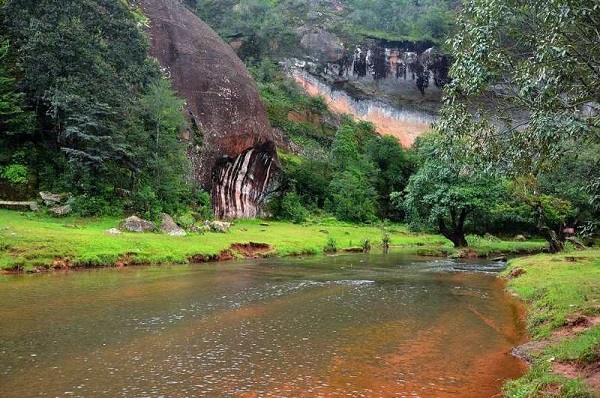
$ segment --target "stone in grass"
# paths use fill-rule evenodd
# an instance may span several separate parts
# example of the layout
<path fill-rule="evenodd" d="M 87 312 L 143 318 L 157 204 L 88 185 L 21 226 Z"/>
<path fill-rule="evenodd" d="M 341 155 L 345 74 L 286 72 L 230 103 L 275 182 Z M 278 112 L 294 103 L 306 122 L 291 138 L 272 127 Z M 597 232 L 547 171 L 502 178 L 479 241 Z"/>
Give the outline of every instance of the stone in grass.
<path fill-rule="evenodd" d="M 205 221 L 204 225 L 210 229 L 211 231 L 220 233 L 224 233 L 228 232 L 231 227 L 232 224 L 228 222 L 216 221 Z"/>
<path fill-rule="evenodd" d="M 38 193 L 46 206 L 52 206 L 60 204 L 63 199 L 63 195 L 49 192 L 45 192 L 43 191 Z"/>
<path fill-rule="evenodd" d="M 65 216 L 71 213 L 72 209 L 70 205 L 65 205 L 61 206 L 55 206 L 48 209 L 48 210 L 52 215 L 57 216 Z"/>
<path fill-rule="evenodd" d="M 161 232 L 173 236 L 185 236 L 186 232 L 179 226 L 175 223 L 171 216 L 167 214 L 163 213 L 161 223 L 161 229 L 160 227 Z"/>
<path fill-rule="evenodd" d="M 108 230 L 107 229 L 106 234 L 109 235 L 114 236 L 119 235 L 123 234 L 122 233 L 119 229 L 115 228 L 112 228 Z"/>
<path fill-rule="evenodd" d="M 142 219 L 136 216 L 131 216 L 120 223 L 119 229 L 128 231 L 129 232 L 134 232 L 138 233 L 147 232 L 151 232 L 156 230 L 156 228 L 151 222 Z"/>

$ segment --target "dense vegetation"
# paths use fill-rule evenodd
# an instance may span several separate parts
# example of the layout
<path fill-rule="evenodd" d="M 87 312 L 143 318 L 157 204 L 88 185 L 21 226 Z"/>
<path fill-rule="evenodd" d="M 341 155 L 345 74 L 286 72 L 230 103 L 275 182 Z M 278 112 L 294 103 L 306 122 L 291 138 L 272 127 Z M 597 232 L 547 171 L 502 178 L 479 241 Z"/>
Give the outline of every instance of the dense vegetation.
<path fill-rule="evenodd" d="M 459 20 L 460 30 L 453 40 L 455 62 L 451 71 L 453 82 L 447 89 L 446 102 L 438 128 L 443 138 L 439 143 L 438 156 L 465 162 L 469 167 L 485 171 L 496 177 L 508 179 L 511 198 L 510 208 L 514 216 L 529 221 L 549 243 L 550 251 L 563 251 L 566 231 L 572 228 L 585 235 L 597 232 L 600 215 L 600 113 L 598 107 L 600 100 L 600 39 L 597 34 L 597 23 L 600 18 L 600 5 L 583 1 L 535 1 L 521 2 L 506 0 L 491 3 L 471 2 L 466 5 Z M 468 151 L 456 151 L 457 146 L 466 146 Z"/>
<path fill-rule="evenodd" d="M 151 215 L 164 210 L 175 211 L 189 196 L 190 188 L 187 182 L 187 157 L 178 136 L 184 122 L 181 112 L 182 101 L 176 98 L 156 62 L 148 58 L 146 37 L 138 24 L 144 20 L 121 1 L 90 0 L 48 1 L 35 2 L 12 0 L 1 2 L 0 25 L 0 99 L 2 132 L 0 136 L 0 171 L 5 191 L 15 192 L 19 186 L 34 186 L 41 189 L 70 193 L 74 196 L 72 206 L 81 214 L 115 213 L 129 207 Z"/>
<path fill-rule="evenodd" d="M 226 40 L 240 39 L 242 46 L 238 53 L 243 60 L 250 63 L 268 56 L 287 55 L 295 55 L 300 40 L 299 29 L 310 27 L 320 27 L 339 36 L 347 44 L 355 44 L 363 42 L 366 37 L 408 42 L 427 41 L 443 45 L 453 28 L 455 12 L 460 2 L 455 0 L 384 0 L 315 1 L 287 0 L 186 0 L 187 4 L 193 9 Z"/>

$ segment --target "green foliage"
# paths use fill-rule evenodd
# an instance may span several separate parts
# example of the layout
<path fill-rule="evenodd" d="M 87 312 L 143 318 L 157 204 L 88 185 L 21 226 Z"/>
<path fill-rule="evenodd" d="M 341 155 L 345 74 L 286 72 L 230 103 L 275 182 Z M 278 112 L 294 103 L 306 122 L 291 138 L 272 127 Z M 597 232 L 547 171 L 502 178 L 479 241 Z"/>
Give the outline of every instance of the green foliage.
<path fill-rule="evenodd" d="M 356 222 L 373 222 L 376 218 L 376 202 L 377 194 L 375 190 L 371 185 L 364 174 L 357 170 L 349 170 L 335 173 L 329 186 L 328 205 L 325 207 L 340 220 Z"/>
<path fill-rule="evenodd" d="M 301 202 L 300 198 L 294 189 L 286 193 L 279 199 L 272 202 L 270 208 L 275 218 L 283 220 L 291 221 L 295 223 L 303 223 L 308 217 L 308 212 Z"/>
<path fill-rule="evenodd" d="M 371 251 L 372 246 L 369 238 L 364 238 L 362 241 L 362 250 L 363 252 L 367 252 Z"/>
<path fill-rule="evenodd" d="M 528 312 L 528 325 L 530 334 L 536 339 L 547 338 L 553 330 L 563 327 L 567 319 L 573 319 L 583 314 L 594 315 L 598 313 L 597 303 L 600 293 L 596 282 L 600 276 L 600 252 L 596 250 L 580 251 L 576 257 L 561 255 L 540 255 L 532 257 L 510 260 L 506 274 L 517 268 L 525 269 L 525 273 L 509 282 L 509 288 L 527 302 L 530 308 Z M 533 363 L 529 371 L 522 378 L 506 383 L 503 393 L 507 397 L 533 397 L 542 396 L 550 385 L 557 390 L 560 397 L 592 398 L 594 395 L 580 379 L 570 380 L 552 371 L 551 363 L 557 361 L 566 361 L 582 367 L 598 360 L 598 346 L 600 342 L 600 329 L 597 325 L 587 330 L 564 338 L 554 342 L 550 341 L 541 352 L 533 353 Z"/>
<path fill-rule="evenodd" d="M 253 64 L 265 57 L 277 57 L 295 55 L 299 46 L 299 38 L 296 32 L 298 28 L 310 25 L 323 27 L 350 42 L 363 41 L 365 36 L 393 40 L 424 41 L 430 40 L 441 46 L 454 28 L 454 10 L 461 4 L 456 0 L 375 0 L 351 0 L 344 2 L 343 7 L 338 9 L 328 1 L 317 1 L 310 3 L 298 0 L 191 0 L 187 1 L 193 9 L 225 39 L 234 38 L 241 40 L 241 47 L 237 53 L 248 64 Z"/>
<path fill-rule="evenodd" d="M 5 166 L 0 174 L 0 177 L 7 180 L 11 183 L 16 184 L 24 184 L 28 182 L 27 176 L 29 172 L 27 166 L 20 164 L 11 164 L 6 166 Z"/>
<path fill-rule="evenodd" d="M 451 72 L 454 81 L 447 89 L 447 95 L 438 128 L 447 139 L 441 145 L 451 152 L 456 141 L 466 141 L 472 158 L 471 163 L 514 180 L 515 198 L 523 208 L 528 207 L 532 222 L 549 243 L 552 251 L 562 250 L 560 223 L 569 222 L 590 223 L 598 214 L 598 208 L 593 205 L 600 179 L 598 168 L 593 172 L 584 172 L 589 167 L 594 167 L 597 162 L 597 149 L 600 142 L 600 113 L 597 105 L 600 101 L 600 42 L 597 34 L 597 22 L 600 17 L 600 5 L 582 1 L 565 2 L 556 0 L 520 2 L 503 0 L 492 2 L 467 2 L 459 19 L 460 30 L 452 41 L 454 62 Z M 588 181 L 580 182 L 576 169 L 579 156 L 586 158 L 587 167 L 580 167 Z M 591 158 L 585 152 L 590 147 L 595 154 Z"/>
<path fill-rule="evenodd" d="M 469 227 L 468 218 L 475 217 L 479 220 L 489 216 L 490 210 L 494 207 L 500 191 L 502 187 L 497 180 L 491 178 L 475 168 L 471 168 L 468 164 L 461 162 L 461 158 L 457 156 L 444 156 L 438 152 L 438 142 L 444 138 L 434 132 L 421 138 L 419 144 L 419 152 L 423 163 L 415 174 L 411 176 L 404 195 L 400 192 L 392 194 L 392 201 L 398 206 L 403 206 L 407 214 L 408 221 L 413 229 L 418 230 L 422 229 L 440 232 L 458 246 L 466 245 L 465 234 Z M 465 150 L 456 143 L 454 149 L 456 153 L 461 153 Z"/>
<path fill-rule="evenodd" d="M 194 205 L 194 209 L 196 213 L 198 218 L 205 220 L 211 220 L 214 216 L 214 212 L 212 208 L 212 203 L 210 193 L 203 190 L 201 190 L 195 194 L 196 198 Z"/>
<path fill-rule="evenodd" d="M 147 55 L 147 41 L 140 25 L 140 15 L 130 9 L 127 2 L 96 0 L 45 0 L 35 3 L 25 0 L 14 0 L 5 4 L 0 15 L 3 35 L 10 41 L 10 47 L 3 45 L 0 57 L 0 126 L 9 126 L 8 135 L 0 135 L 0 166 L 12 163 L 26 165 L 42 184 L 43 189 L 72 192 L 76 198 L 76 206 L 82 214 L 105 214 L 109 211 L 121 211 L 108 203 L 127 205 L 136 212 L 138 203 L 142 212 L 154 213 L 159 209 L 173 212 L 186 204 L 184 198 L 190 191 L 186 178 L 189 169 L 184 148 L 178 137 L 184 122 L 180 112 L 183 102 L 176 98 L 167 81 L 162 78 L 159 66 Z M 15 161 L 6 152 L 27 149 L 26 162 Z M 5 76 L 9 66 L 13 75 L 19 77 L 18 86 L 22 93 L 14 93 L 15 81 Z M 22 111 L 28 106 L 35 109 L 35 114 Z"/>
<path fill-rule="evenodd" d="M 327 253 L 333 253 L 337 252 L 337 243 L 335 239 L 335 238 L 331 237 L 328 237 L 327 241 L 323 249 L 324 252 Z"/>

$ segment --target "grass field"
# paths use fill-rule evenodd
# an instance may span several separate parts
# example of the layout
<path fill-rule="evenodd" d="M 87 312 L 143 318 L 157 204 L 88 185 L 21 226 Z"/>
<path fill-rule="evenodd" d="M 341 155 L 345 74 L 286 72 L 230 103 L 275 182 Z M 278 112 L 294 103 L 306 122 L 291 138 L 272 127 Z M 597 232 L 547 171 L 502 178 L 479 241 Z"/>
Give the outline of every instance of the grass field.
<path fill-rule="evenodd" d="M 528 328 L 535 342 L 527 344 L 532 348 L 526 353 L 532 360 L 531 368 L 527 374 L 520 379 L 507 383 L 505 387 L 505 396 L 518 398 L 533 397 L 559 397 L 570 398 L 595 396 L 583 379 L 596 377 L 589 374 L 600 370 L 600 325 L 588 320 L 597 320 L 600 313 L 600 250 L 596 249 L 553 255 L 545 254 L 511 260 L 506 275 L 518 268 L 522 269 L 525 273 L 509 282 L 508 288 L 519 295 L 528 305 Z M 560 369 L 571 369 L 572 373 L 578 373 L 582 376 L 578 378 L 568 378 L 561 374 Z M 585 325 L 572 327 L 574 321 Z"/>
<path fill-rule="evenodd" d="M 29 271 L 51 266 L 56 259 L 67 260 L 71 265 L 85 267 L 113 265 L 125 256 L 130 264 L 187 263 L 192 256 L 215 256 L 235 243 L 267 243 L 272 249 L 271 255 L 280 256 L 323 253 L 323 249 L 329 240 L 333 239 L 338 249 L 361 247 L 365 239 L 369 240 L 374 250 L 381 250 L 383 235 L 388 232 L 393 250 L 402 250 L 418 254 L 450 254 L 454 251 L 449 241 L 439 235 L 410 233 L 405 226 L 399 224 L 387 225 L 384 230 L 381 226 L 361 226 L 331 221 L 301 225 L 276 221 L 238 220 L 228 233 L 189 234 L 184 237 L 176 237 L 155 233 L 124 233 L 118 236 L 107 235 L 106 230 L 117 227 L 120 220 L 116 218 L 84 218 L 68 217 L 59 219 L 37 214 L 0 210 L 0 269 Z M 525 251 L 540 251 L 546 246 L 543 242 L 503 242 L 481 243 L 484 253 L 507 253 Z M 477 245 L 471 249 L 477 253 Z"/>

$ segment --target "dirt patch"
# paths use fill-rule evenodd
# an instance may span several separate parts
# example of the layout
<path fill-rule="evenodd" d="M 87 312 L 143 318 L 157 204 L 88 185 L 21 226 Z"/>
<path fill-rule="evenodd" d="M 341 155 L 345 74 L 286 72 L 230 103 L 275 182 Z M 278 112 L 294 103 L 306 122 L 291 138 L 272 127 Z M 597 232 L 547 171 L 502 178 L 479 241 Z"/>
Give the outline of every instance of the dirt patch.
<path fill-rule="evenodd" d="M 575 362 L 556 362 L 552 364 L 552 371 L 569 379 L 573 379 L 580 378 L 588 387 L 594 391 L 597 396 L 600 396 L 600 362 L 587 365 L 583 365 Z"/>
<path fill-rule="evenodd" d="M 550 384 L 543 386 L 540 391 L 545 395 L 542 396 L 549 397 L 560 397 L 562 389 L 562 387 L 558 384 Z"/>
<path fill-rule="evenodd" d="M 514 268 L 514 269 L 510 271 L 510 272 L 506 277 L 507 281 L 508 280 L 514 279 L 526 273 L 526 270 L 522 268 Z"/>
<path fill-rule="evenodd" d="M 261 258 L 272 252 L 272 248 L 267 244 L 263 243 L 250 242 L 245 244 L 239 243 L 235 243 L 230 246 L 230 248 L 222 251 L 216 255 L 207 255 L 197 254 L 187 259 L 191 263 L 197 263 L 216 262 L 233 260 L 236 256 L 234 255 L 240 255 L 246 258 Z"/>
<path fill-rule="evenodd" d="M 573 336 L 578 333 L 588 329 L 596 325 L 600 324 L 600 316 L 587 316 L 579 314 L 573 314 L 568 318 L 563 327 L 553 332 L 552 337 L 554 339 L 560 339 Z"/>
<path fill-rule="evenodd" d="M 536 357 L 540 356 L 548 345 L 556 344 L 563 340 L 575 337 L 579 333 L 600 324 L 600 316 L 587 316 L 579 314 L 573 314 L 567 320 L 564 326 L 553 332 L 551 336 L 547 339 L 530 341 L 517 347 L 512 350 L 512 354 L 531 365 Z M 573 379 L 580 378 L 596 395 L 600 397 L 600 360 L 590 364 L 584 364 L 573 361 L 561 362 L 563 361 L 552 361 L 552 371 L 569 379 Z M 561 392 L 560 386 L 554 385 L 550 385 L 545 387 L 548 391 L 548 396 L 553 397 L 559 397 Z"/>
<path fill-rule="evenodd" d="M 264 256 L 264 254 L 272 251 L 272 248 L 268 244 L 262 243 L 250 242 L 246 244 L 235 243 L 230 246 L 230 250 L 239 254 L 247 258 L 260 258 Z"/>

